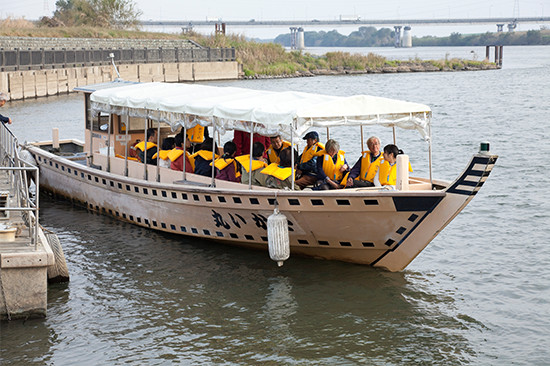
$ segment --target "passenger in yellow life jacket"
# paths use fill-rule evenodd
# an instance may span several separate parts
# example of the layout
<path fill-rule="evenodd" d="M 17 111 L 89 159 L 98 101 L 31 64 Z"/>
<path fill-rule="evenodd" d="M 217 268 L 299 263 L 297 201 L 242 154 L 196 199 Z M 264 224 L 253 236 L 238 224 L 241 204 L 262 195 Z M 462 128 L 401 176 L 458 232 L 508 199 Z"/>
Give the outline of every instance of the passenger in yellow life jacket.
<path fill-rule="evenodd" d="M 213 159 L 212 158 L 212 154 L 214 154 L 216 160 L 219 156 L 212 151 L 217 151 L 217 146 L 218 145 L 214 146 L 214 142 L 212 138 L 207 138 L 201 145 L 200 150 L 196 153 L 190 156 L 195 159 L 195 166 L 194 173 L 205 176 L 210 177 L 212 176 L 212 168 L 211 164 Z"/>
<path fill-rule="evenodd" d="M 291 146 L 291 143 L 286 141 L 281 140 L 283 139 L 278 135 L 274 137 L 271 137 L 271 145 L 268 149 L 267 152 L 267 156 L 268 164 L 275 163 L 279 163 L 280 161 L 279 155 L 282 150 L 283 149 Z"/>
<path fill-rule="evenodd" d="M 349 167 L 345 158 L 345 153 L 339 149 L 340 147 L 338 142 L 330 138 L 325 145 L 325 150 L 321 150 L 317 154 L 319 157 L 317 161 L 317 170 L 318 176 L 317 186 L 313 190 L 326 190 L 344 188 L 340 184 L 349 169 Z"/>
<path fill-rule="evenodd" d="M 265 186 L 270 188 L 285 189 L 292 189 L 292 175 L 293 171 L 292 166 L 292 153 L 294 153 L 294 162 L 298 161 L 298 156 L 297 151 L 288 147 L 282 149 L 279 154 L 280 162 L 271 164 L 261 171 L 261 174 L 267 175 Z M 297 185 L 294 187 L 300 189 Z"/>
<path fill-rule="evenodd" d="M 380 149 L 381 146 L 379 138 L 375 136 L 370 136 L 367 142 L 368 151 L 363 151 L 361 156 L 352 168 L 346 178 L 342 183 L 346 185 L 346 188 L 369 187 L 373 187 L 375 177 L 379 170 L 380 164 L 383 159 Z"/>
<path fill-rule="evenodd" d="M 195 144 L 197 143 L 201 145 L 204 140 L 205 136 L 205 127 L 204 127 L 200 125 L 197 125 L 187 130 L 187 135 L 190 141 Z"/>
<path fill-rule="evenodd" d="M 183 158 L 185 153 L 185 169 L 186 173 L 194 173 L 194 159 L 191 159 L 191 155 L 187 150 L 191 145 L 191 143 L 187 137 L 185 139 L 185 144 L 183 140 L 185 136 L 181 133 L 175 136 L 175 143 L 176 147 L 168 153 L 168 157 L 171 162 L 171 166 L 170 167 L 172 170 L 183 171 L 184 167 L 184 162 Z"/>
<path fill-rule="evenodd" d="M 142 162 L 144 161 L 144 155 L 146 155 L 146 164 L 156 164 L 156 158 L 153 158 L 157 152 L 158 148 L 156 144 L 156 129 L 152 128 L 148 128 L 146 132 L 145 140 L 135 145 L 139 160 Z M 148 152 L 145 154 L 143 153 L 146 151 Z"/>
<path fill-rule="evenodd" d="M 260 173 L 267 165 L 263 157 L 265 149 L 264 145 L 260 142 L 253 142 L 253 149 L 252 170 L 253 171 L 249 172 L 250 168 L 250 158 L 249 154 L 236 157 L 235 159 L 238 161 L 241 166 L 241 183 L 245 184 L 249 184 L 250 180 L 252 185 L 261 186 L 265 186 L 265 181 L 267 176 Z"/>
<path fill-rule="evenodd" d="M 224 144 L 224 154 L 220 158 L 215 161 L 216 173 L 216 178 L 222 180 L 234 182 L 240 182 L 240 178 L 241 174 L 237 163 L 234 159 L 237 147 L 233 141 L 229 141 Z"/>
<path fill-rule="evenodd" d="M 396 182 L 397 175 L 396 173 L 397 169 L 396 165 L 397 155 L 403 154 L 403 151 L 399 149 L 396 145 L 391 144 L 384 146 L 383 160 L 380 166 L 379 178 L 381 186 L 395 186 Z M 409 162 L 409 171 L 412 172 L 413 171 L 411 166 Z"/>
<path fill-rule="evenodd" d="M 175 149 L 175 141 L 174 137 L 166 137 L 163 141 L 161 150 L 153 156 L 153 159 L 156 159 L 160 157 L 159 166 L 163 167 L 170 168 L 171 162 L 168 156 L 171 150 Z"/>
<path fill-rule="evenodd" d="M 294 182 L 303 190 L 306 186 L 313 185 L 317 182 L 317 157 L 316 153 L 324 149 L 325 145 L 319 142 L 319 134 L 315 131 L 311 131 L 302 138 L 306 140 L 307 144 L 301 156 L 300 156 L 297 168 L 296 175 L 298 179 Z"/>

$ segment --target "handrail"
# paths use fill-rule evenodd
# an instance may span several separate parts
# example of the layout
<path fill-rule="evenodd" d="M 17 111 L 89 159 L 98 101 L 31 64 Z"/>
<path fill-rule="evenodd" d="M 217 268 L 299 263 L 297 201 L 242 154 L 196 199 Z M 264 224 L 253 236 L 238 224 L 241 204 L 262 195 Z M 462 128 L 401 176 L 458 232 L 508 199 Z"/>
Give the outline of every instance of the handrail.
<path fill-rule="evenodd" d="M 21 212 L 23 219 L 29 230 L 29 235 L 31 238 L 31 244 L 34 244 L 35 250 L 37 250 L 38 242 L 39 220 L 39 168 L 21 159 L 18 152 L 19 144 L 18 140 L 9 128 L 4 123 L 0 123 L 0 171 L 8 171 L 8 177 L 10 188 L 16 196 L 17 207 L 0 207 L 0 211 L 6 212 L 17 211 Z M 35 203 L 31 200 L 29 192 L 29 183 L 27 179 L 27 171 L 33 174 L 36 187 Z"/>

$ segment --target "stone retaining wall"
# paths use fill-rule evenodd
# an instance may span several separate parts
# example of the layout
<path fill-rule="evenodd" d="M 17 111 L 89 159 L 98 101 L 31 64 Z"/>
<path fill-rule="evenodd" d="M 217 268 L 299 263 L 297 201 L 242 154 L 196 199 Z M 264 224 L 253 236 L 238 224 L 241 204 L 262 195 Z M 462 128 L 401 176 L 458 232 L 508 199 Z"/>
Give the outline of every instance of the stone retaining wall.
<path fill-rule="evenodd" d="M 7 93 L 12 100 L 32 98 L 72 92 L 74 87 L 110 81 L 115 79 L 116 75 L 112 66 L 95 66 L 40 70 L 12 71 L 0 72 L 0 90 Z M 229 79 L 239 79 L 239 64 L 235 61 L 217 62 L 193 62 L 171 63 L 127 64 L 118 66 L 121 78 L 129 81 L 150 82 L 154 81 L 171 82 L 186 82 Z"/>

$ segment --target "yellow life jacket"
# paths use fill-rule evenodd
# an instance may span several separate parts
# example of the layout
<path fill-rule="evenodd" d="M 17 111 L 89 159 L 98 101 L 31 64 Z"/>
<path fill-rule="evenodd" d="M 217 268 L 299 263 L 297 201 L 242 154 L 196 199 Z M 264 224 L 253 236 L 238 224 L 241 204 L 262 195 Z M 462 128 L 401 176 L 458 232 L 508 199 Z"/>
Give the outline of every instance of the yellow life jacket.
<path fill-rule="evenodd" d="M 228 159 L 220 158 L 215 161 L 215 167 L 220 171 L 224 169 L 231 164 L 233 164 L 235 171 L 235 175 L 237 178 L 241 176 L 241 174 L 235 161 L 235 159 L 231 158 Z M 210 163 L 211 167 L 212 163 Z"/>
<path fill-rule="evenodd" d="M 128 156 L 127 155 L 127 159 L 130 160 L 134 161 L 138 161 L 138 159 L 134 157 Z M 125 159 L 125 157 L 119 154 L 115 154 L 115 157 L 123 159 Z"/>
<path fill-rule="evenodd" d="M 389 165 L 391 164 L 383 159 L 380 165 L 379 180 L 381 185 L 396 185 L 396 170 L 397 164 Z M 411 165 L 409 161 L 409 172 L 413 172 L 413 170 Z"/>
<path fill-rule="evenodd" d="M 187 130 L 187 136 L 192 143 L 202 143 L 204 139 L 204 127 L 200 125 L 196 125 L 196 126 L 192 128 Z"/>
<path fill-rule="evenodd" d="M 243 167 L 247 173 L 249 173 L 250 161 L 249 155 L 250 154 L 246 155 L 239 156 L 235 158 Z M 258 160 L 252 160 L 252 171 L 254 171 L 258 169 L 267 167 L 267 165 L 265 162 Z"/>
<path fill-rule="evenodd" d="M 321 150 L 324 150 L 325 147 L 323 143 L 318 142 L 314 144 L 308 149 L 307 144 L 303 151 L 300 161 L 300 163 L 305 163 L 309 161 L 316 156 L 318 156 L 316 153 Z"/>
<path fill-rule="evenodd" d="M 212 154 L 213 154 L 211 151 L 203 150 L 199 150 L 198 152 L 192 155 L 191 155 L 194 159 L 196 156 L 196 155 L 200 156 L 204 159 L 208 161 L 209 159 L 211 162 L 212 158 Z M 213 155 L 215 155 L 215 159 L 218 159 L 219 156 L 216 154 Z"/>
<path fill-rule="evenodd" d="M 168 155 L 168 159 L 172 162 L 176 161 L 179 157 L 183 155 L 184 150 L 173 148 L 175 149 L 170 150 Z M 194 171 L 194 166 L 195 158 L 196 154 L 191 155 L 186 150 L 186 155 L 190 162 L 193 169 Z"/>
<path fill-rule="evenodd" d="M 171 151 L 172 150 L 160 150 L 159 152 L 154 154 L 152 158 L 155 159 L 156 159 L 159 154 L 162 160 L 167 160 L 168 158 L 168 156 Z"/>
<path fill-rule="evenodd" d="M 141 141 L 141 142 L 135 145 L 135 148 L 141 150 L 139 151 L 144 151 L 145 147 L 145 141 Z M 147 150 L 151 149 L 149 148 L 157 147 L 157 145 L 155 143 L 151 142 L 147 142 Z"/>
<path fill-rule="evenodd" d="M 276 163 L 272 163 L 260 172 L 264 174 L 270 175 L 282 181 L 286 180 L 286 179 L 292 175 L 292 168 L 290 167 L 281 167 Z"/>
<path fill-rule="evenodd" d="M 343 173 L 339 170 L 345 163 L 345 154 L 342 150 L 338 151 L 337 155 L 337 159 L 336 163 L 333 162 L 333 158 L 328 154 L 327 154 L 325 150 L 322 150 L 323 154 L 319 155 L 323 157 L 323 170 L 328 177 L 335 182 L 339 182 L 343 177 Z"/>
<path fill-rule="evenodd" d="M 280 159 L 279 157 L 272 146 L 270 146 L 267 151 L 268 161 L 273 163 L 277 163 L 277 165 L 280 161 Z M 291 143 L 283 140 L 281 150 L 283 149 L 291 146 Z"/>
<path fill-rule="evenodd" d="M 371 151 L 364 151 L 362 154 L 361 166 L 361 170 L 360 175 L 356 179 L 373 182 L 377 172 L 383 159 L 383 155 L 381 152 L 378 158 L 377 158 L 371 163 Z"/>

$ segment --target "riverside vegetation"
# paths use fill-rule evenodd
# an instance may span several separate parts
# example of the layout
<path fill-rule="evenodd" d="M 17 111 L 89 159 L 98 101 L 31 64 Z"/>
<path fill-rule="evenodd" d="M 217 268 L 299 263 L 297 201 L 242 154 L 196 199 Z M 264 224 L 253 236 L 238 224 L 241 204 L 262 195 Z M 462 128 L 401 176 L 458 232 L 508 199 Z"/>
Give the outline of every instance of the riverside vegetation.
<path fill-rule="evenodd" d="M 470 60 L 460 59 L 428 60 L 412 59 L 404 61 L 389 60 L 382 56 L 371 53 L 367 55 L 355 54 L 344 52 L 329 52 L 320 56 L 312 55 L 306 52 L 294 51 L 287 51 L 282 45 L 274 43 L 263 43 L 247 40 L 243 35 L 204 35 L 192 32 L 182 35 L 119 29 L 97 28 L 84 26 L 72 27 L 40 27 L 31 22 L 21 19 L 11 19 L 0 20 L 0 36 L 55 37 L 152 39 L 190 39 L 205 47 L 218 48 L 235 48 L 237 61 L 242 64 L 244 78 L 309 76 L 318 75 L 370 73 L 445 71 L 477 70 L 496 69 L 496 65 L 486 60 Z"/>

